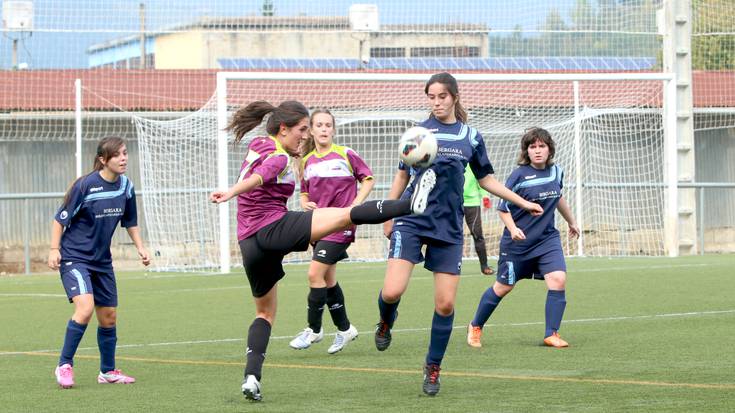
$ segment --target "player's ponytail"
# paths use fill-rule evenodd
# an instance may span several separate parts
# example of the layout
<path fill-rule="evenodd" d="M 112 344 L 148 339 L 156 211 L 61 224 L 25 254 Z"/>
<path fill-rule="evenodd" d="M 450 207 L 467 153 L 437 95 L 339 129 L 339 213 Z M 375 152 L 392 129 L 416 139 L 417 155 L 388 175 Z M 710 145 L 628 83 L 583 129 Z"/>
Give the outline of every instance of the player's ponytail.
<path fill-rule="evenodd" d="M 125 143 L 123 139 L 119 137 L 112 136 L 103 138 L 98 144 L 94 160 L 92 172 L 77 179 L 71 184 L 67 190 L 63 200 L 63 205 L 67 206 L 70 199 L 72 188 L 82 179 L 92 173 L 100 171 L 104 168 L 106 162 L 113 157 L 117 155 Z"/>
<path fill-rule="evenodd" d="M 433 75 L 427 82 L 425 86 L 425 94 L 427 94 L 430 86 L 435 83 L 440 83 L 446 86 L 447 90 L 452 96 L 454 99 L 454 113 L 457 120 L 463 123 L 467 123 L 468 116 L 466 111 L 462 105 L 460 99 L 457 80 L 450 74 L 446 72 L 442 72 Z"/>
<path fill-rule="evenodd" d="M 236 143 L 243 139 L 245 135 L 256 127 L 262 122 L 266 115 L 271 114 L 266 123 L 266 131 L 271 135 L 277 135 L 281 124 L 288 127 L 292 127 L 299 123 L 302 119 L 309 116 L 308 110 L 302 103 L 295 101 L 284 101 L 277 107 L 265 101 L 255 101 L 240 109 L 235 113 L 225 130 L 234 134 Z"/>

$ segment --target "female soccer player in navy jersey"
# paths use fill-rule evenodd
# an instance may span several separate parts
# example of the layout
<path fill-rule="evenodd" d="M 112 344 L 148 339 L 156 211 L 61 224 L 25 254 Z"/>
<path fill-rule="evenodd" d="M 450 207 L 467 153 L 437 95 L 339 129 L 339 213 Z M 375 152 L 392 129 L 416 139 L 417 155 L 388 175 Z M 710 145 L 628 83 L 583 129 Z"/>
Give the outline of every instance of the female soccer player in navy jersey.
<path fill-rule="evenodd" d="M 496 282 L 482 295 L 474 318 L 468 326 L 468 344 L 473 347 L 481 347 L 482 328 L 504 296 L 512 290 L 518 281 L 524 278 L 544 279 L 548 288 L 545 311 L 546 323 L 543 341 L 545 345 L 558 348 L 567 347 L 568 343 L 559 337 L 558 333 L 566 304 L 565 294 L 566 266 L 558 230 L 554 226 L 554 212 L 557 208 L 567 222 L 571 238 L 579 236 L 579 229 L 569 206 L 562 196 L 563 173 L 560 167 L 554 164 L 555 144 L 549 133 L 542 128 L 532 128 L 525 133 L 521 140 L 521 150 L 518 162 L 519 167 L 513 171 L 506 181 L 506 187 L 525 199 L 541 204 L 545 212 L 539 217 L 533 217 L 525 211 L 508 202 L 501 202 L 497 208 L 505 227 L 501 240 Z"/>
<path fill-rule="evenodd" d="M 310 120 L 309 138 L 303 142 L 302 172 L 300 202 L 303 210 L 308 210 L 327 207 L 346 207 L 360 205 L 367 197 L 374 185 L 372 171 L 357 153 L 350 148 L 334 144 L 334 136 L 336 128 L 334 117 L 328 109 L 317 109 L 312 112 Z M 290 346 L 295 349 L 307 349 L 311 344 L 323 340 L 322 317 L 323 309 L 326 304 L 337 330 L 333 344 L 327 350 L 330 355 L 342 350 L 345 345 L 357 337 L 358 331 L 350 322 L 347 316 L 343 292 L 336 280 L 336 263 L 348 257 L 346 250 L 355 239 L 356 226 L 347 229 L 335 232 L 316 242 L 313 246 L 313 254 L 308 273 L 310 290 L 307 300 L 308 305 L 307 315 L 308 327 L 290 342 Z M 360 191 L 356 189 L 360 182 Z"/>
<path fill-rule="evenodd" d="M 389 193 L 388 199 L 407 199 L 416 189 L 416 182 L 428 175 L 436 177 L 436 188 L 429 196 L 425 213 L 420 216 L 409 216 L 396 219 L 394 223 L 386 222 L 384 232 L 390 239 L 389 258 L 383 287 L 378 298 L 380 317 L 375 334 L 375 343 L 378 350 L 385 351 L 391 343 L 391 329 L 396 318 L 399 301 L 406 289 L 414 266 L 424 260 L 421 249 L 426 244 L 425 268 L 434 273 L 435 303 L 429 348 L 425 361 L 423 391 L 432 396 L 438 393 L 440 367 L 453 327 L 454 305 L 461 267 L 463 243 L 463 186 L 465 165 L 469 164 L 481 187 L 494 195 L 507 199 L 535 214 L 543 212 L 539 205 L 528 202 L 506 188 L 493 177 L 493 168 L 488 158 L 483 138 L 476 129 L 466 125 L 467 115 L 460 102 L 457 80 L 447 72 L 432 75 L 424 87 L 431 110 L 430 118 L 418 124 L 434 132 L 438 142 L 438 152 L 434 164 L 427 169 L 416 170 L 400 163 Z"/>
<path fill-rule="evenodd" d="M 354 225 L 380 223 L 398 216 L 423 212 L 428 197 L 435 183 L 430 178 L 422 179 L 415 194 L 410 200 L 370 201 L 354 207 L 336 208 L 320 208 L 300 212 L 288 211 L 285 203 L 295 190 L 295 179 L 290 157 L 299 157 L 299 147 L 309 128 L 309 112 L 302 103 L 294 101 L 283 102 L 277 107 L 263 101 L 256 101 L 236 111 L 227 129 L 234 133 L 236 142 L 261 123 L 266 115 L 270 115 L 266 123 L 266 130 L 269 135 L 252 139 L 237 183 L 227 190 L 213 192 L 210 196 L 211 202 L 220 203 L 237 196 L 238 208 L 238 238 L 244 265 L 256 306 L 256 317 L 248 330 L 245 375 L 241 388 L 247 399 L 261 400 L 261 373 L 277 305 L 277 282 L 285 275 L 282 265 L 282 258 L 291 251 L 305 251 L 309 245 L 339 230 L 347 230 Z"/>
<path fill-rule="evenodd" d="M 97 338 L 100 354 L 100 371 L 97 382 L 103 384 L 112 383 L 123 384 L 134 383 L 135 379 L 122 373 L 115 365 L 115 354 L 117 338 L 116 327 L 117 290 L 110 249 L 112 236 L 118 223 L 125 227 L 136 248 L 144 265 L 150 264 L 150 255 L 144 247 L 137 224 L 137 212 L 135 195 L 132 182 L 124 175 L 127 168 L 128 155 L 124 141 L 117 137 L 106 137 L 99 142 L 94 163 L 94 171 L 76 180 L 68 191 L 52 223 L 51 241 L 48 265 L 51 269 L 60 269 L 62 282 L 70 302 L 74 303 L 74 313 L 67 326 L 60 359 L 55 371 L 56 380 L 63 389 L 74 386 L 73 358 L 94 310 L 98 320 Z"/>

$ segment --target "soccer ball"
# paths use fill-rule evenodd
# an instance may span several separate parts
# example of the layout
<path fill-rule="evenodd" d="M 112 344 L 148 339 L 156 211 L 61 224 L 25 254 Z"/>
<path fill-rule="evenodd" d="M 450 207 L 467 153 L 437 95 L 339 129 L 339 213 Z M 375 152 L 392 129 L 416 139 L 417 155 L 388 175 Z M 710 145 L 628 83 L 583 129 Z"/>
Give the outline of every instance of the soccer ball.
<path fill-rule="evenodd" d="M 401 160 L 405 165 L 416 168 L 426 168 L 432 164 L 436 156 L 438 147 L 436 139 L 432 132 L 423 127 L 417 126 L 410 128 L 404 132 L 400 140 L 399 147 L 399 155 Z"/>

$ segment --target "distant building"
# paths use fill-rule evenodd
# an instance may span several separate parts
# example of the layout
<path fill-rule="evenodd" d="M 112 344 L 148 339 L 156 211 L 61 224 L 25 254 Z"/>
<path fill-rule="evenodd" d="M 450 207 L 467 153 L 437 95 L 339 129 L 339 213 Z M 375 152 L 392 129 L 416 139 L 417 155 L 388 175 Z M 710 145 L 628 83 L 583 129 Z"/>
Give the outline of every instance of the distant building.
<path fill-rule="evenodd" d="M 146 67 L 158 69 L 219 69 L 221 60 L 257 58 L 268 59 L 327 59 L 331 58 L 360 60 L 361 54 L 360 45 L 363 40 L 362 56 L 373 58 L 422 58 L 429 57 L 474 58 L 488 57 L 489 45 L 488 39 L 489 27 L 479 24 L 415 25 L 410 27 L 399 25 L 383 25 L 379 31 L 370 33 L 351 32 L 348 17 L 307 17 L 250 16 L 244 17 L 203 18 L 192 24 L 179 26 L 148 35 L 146 42 Z M 88 50 L 90 68 L 104 67 L 119 68 L 140 68 L 140 36 L 128 36 L 92 46 Z"/>

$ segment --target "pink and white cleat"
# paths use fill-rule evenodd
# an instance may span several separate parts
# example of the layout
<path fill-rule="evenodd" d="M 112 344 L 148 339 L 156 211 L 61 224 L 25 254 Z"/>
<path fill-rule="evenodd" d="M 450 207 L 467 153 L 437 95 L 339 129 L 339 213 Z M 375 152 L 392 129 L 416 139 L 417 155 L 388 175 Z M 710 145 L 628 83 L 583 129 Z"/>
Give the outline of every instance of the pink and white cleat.
<path fill-rule="evenodd" d="M 70 388 L 74 386 L 74 374 L 73 369 L 71 365 L 67 363 L 62 365 L 55 368 L 55 375 L 57 382 L 61 388 L 66 389 Z"/>
<path fill-rule="evenodd" d="M 112 370 L 105 373 L 100 372 L 97 378 L 98 383 L 103 384 L 131 384 L 136 382 L 135 378 L 125 375 L 121 371 L 116 369 L 117 370 Z"/>

